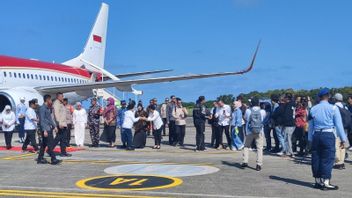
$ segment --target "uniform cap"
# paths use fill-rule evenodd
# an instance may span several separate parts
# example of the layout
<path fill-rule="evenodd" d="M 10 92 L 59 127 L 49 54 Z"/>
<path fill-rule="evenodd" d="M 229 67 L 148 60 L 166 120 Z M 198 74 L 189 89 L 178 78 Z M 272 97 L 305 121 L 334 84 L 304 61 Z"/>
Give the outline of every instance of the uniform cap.
<path fill-rule="evenodd" d="M 25 97 L 21 97 L 20 100 L 25 100 Z"/>
<path fill-rule="evenodd" d="M 321 97 L 329 94 L 329 89 L 328 88 L 324 88 L 320 90 L 318 94 L 318 97 Z"/>

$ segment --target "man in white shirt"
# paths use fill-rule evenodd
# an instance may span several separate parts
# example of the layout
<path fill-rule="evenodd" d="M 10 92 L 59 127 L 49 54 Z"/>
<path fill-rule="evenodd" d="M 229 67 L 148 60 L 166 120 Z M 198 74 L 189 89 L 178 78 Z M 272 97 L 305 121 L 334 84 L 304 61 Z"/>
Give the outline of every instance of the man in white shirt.
<path fill-rule="evenodd" d="M 29 103 L 29 109 L 28 107 L 25 113 L 25 118 L 24 127 L 26 135 L 26 137 L 22 147 L 22 152 L 25 152 L 27 149 L 27 147 L 30 143 L 34 149 L 34 151 L 38 151 L 38 144 L 37 146 L 35 135 L 36 135 L 37 125 L 39 120 L 35 111 L 36 105 L 36 104 L 35 100 L 30 100 Z"/>
<path fill-rule="evenodd" d="M 124 114 L 124 118 L 121 131 L 122 139 L 124 139 L 127 143 L 126 147 L 127 146 L 126 150 L 134 150 L 132 136 L 132 130 L 134 123 L 139 121 L 140 117 L 135 118 L 134 106 L 135 108 L 135 103 L 136 102 L 132 101 L 128 104 L 127 109 L 127 110 Z"/>
<path fill-rule="evenodd" d="M 218 103 L 218 107 L 215 114 L 215 118 L 219 119 L 218 120 L 218 126 L 216 139 L 216 143 L 215 148 L 220 149 L 220 145 L 224 148 L 222 149 L 226 149 L 226 148 L 223 143 L 223 133 L 225 130 L 225 134 L 227 139 L 228 146 L 231 150 L 232 145 L 231 142 L 230 131 L 229 131 L 231 115 L 231 108 L 229 105 L 223 104 L 225 103 L 221 100 L 219 100 Z"/>
<path fill-rule="evenodd" d="M 243 159 L 242 168 L 248 167 L 249 149 L 251 146 L 253 141 L 255 140 L 256 145 L 257 149 L 257 163 L 256 170 L 260 172 L 263 162 L 263 152 L 264 132 L 264 128 L 263 121 L 266 115 L 266 114 L 265 110 L 260 109 L 259 103 L 259 99 L 254 97 L 251 101 L 251 108 L 246 110 L 245 117 L 247 121 L 246 124 L 246 136 L 245 143 L 243 151 Z"/>
<path fill-rule="evenodd" d="M 350 125 L 344 123 L 344 116 L 350 116 L 351 115 L 348 109 L 344 103 L 343 105 L 343 95 L 339 93 L 336 93 L 334 96 L 335 101 L 335 106 L 337 106 L 339 108 L 340 112 L 343 122 L 345 133 L 347 136 Z M 344 164 L 346 152 L 346 149 L 340 147 L 341 141 L 341 140 L 338 136 L 336 139 L 336 158 L 334 168 L 340 170 L 345 169 L 345 164 Z M 347 144 L 346 148 L 350 144 L 347 139 L 346 145 Z"/>

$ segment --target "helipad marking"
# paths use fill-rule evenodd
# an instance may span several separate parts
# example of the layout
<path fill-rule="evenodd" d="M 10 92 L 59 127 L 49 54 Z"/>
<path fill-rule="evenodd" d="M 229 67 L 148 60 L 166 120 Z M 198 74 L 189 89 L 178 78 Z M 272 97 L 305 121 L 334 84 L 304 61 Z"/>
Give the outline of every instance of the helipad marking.
<path fill-rule="evenodd" d="M 94 177 L 86 179 L 81 180 L 76 183 L 77 186 L 81 188 L 93 190 L 97 190 L 120 191 L 131 191 L 135 190 L 139 191 L 144 190 L 151 190 L 169 188 L 181 185 L 183 181 L 181 179 L 177 178 L 163 176 L 147 175 L 114 175 L 112 176 L 104 176 Z"/>
<path fill-rule="evenodd" d="M 157 175 L 163 176 L 178 177 L 195 176 L 200 175 L 211 174 L 219 171 L 219 169 L 213 166 L 199 165 L 175 164 L 126 164 L 124 165 L 120 165 L 107 168 L 104 171 L 105 173 L 114 175 L 119 174 L 126 174 Z"/>

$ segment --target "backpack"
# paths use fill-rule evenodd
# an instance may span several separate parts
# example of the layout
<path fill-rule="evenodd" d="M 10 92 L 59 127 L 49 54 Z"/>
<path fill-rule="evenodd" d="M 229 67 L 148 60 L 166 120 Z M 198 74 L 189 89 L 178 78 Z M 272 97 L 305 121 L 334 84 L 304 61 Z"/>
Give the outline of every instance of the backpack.
<path fill-rule="evenodd" d="M 262 120 L 261 109 L 255 110 L 251 109 L 251 113 L 249 119 L 249 123 L 248 123 L 249 128 L 252 133 L 258 134 L 262 131 L 263 125 Z"/>
<path fill-rule="evenodd" d="M 349 129 L 351 128 L 352 120 L 351 116 L 352 116 L 351 112 L 345 108 L 342 108 L 338 107 L 341 115 L 343 125 L 344 129 Z"/>

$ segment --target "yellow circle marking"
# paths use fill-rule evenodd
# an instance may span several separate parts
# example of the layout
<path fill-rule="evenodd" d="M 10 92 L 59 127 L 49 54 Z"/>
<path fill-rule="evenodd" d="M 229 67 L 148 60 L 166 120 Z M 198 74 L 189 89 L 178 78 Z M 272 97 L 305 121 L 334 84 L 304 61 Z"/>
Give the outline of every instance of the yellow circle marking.
<path fill-rule="evenodd" d="M 80 187 L 80 188 L 92 190 L 107 191 L 132 191 L 154 190 L 161 189 L 170 188 L 178 186 L 182 184 L 183 182 L 181 179 L 172 177 L 156 175 L 148 175 L 126 174 L 122 174 L 120 175 L 115 175 L 101 176 L 93 177 L 81 180 L 80 179 L 77 183 L 76 181 L 76 186 Z M 143 176 L 147 177 L 151 176 L 153 177 L 157 177 L 169 179 L 173 181 L 173 183 L 166 185 L 152 187 L 140 188 L 136 189 L 130 188 L 122 188 L 116 189 L 106 188 L 94 187 L 86 185 L 86 182 L 97 179 L 115 177 L 122 177 L 125 176 L 134 176 L 143 177 Z"/>

